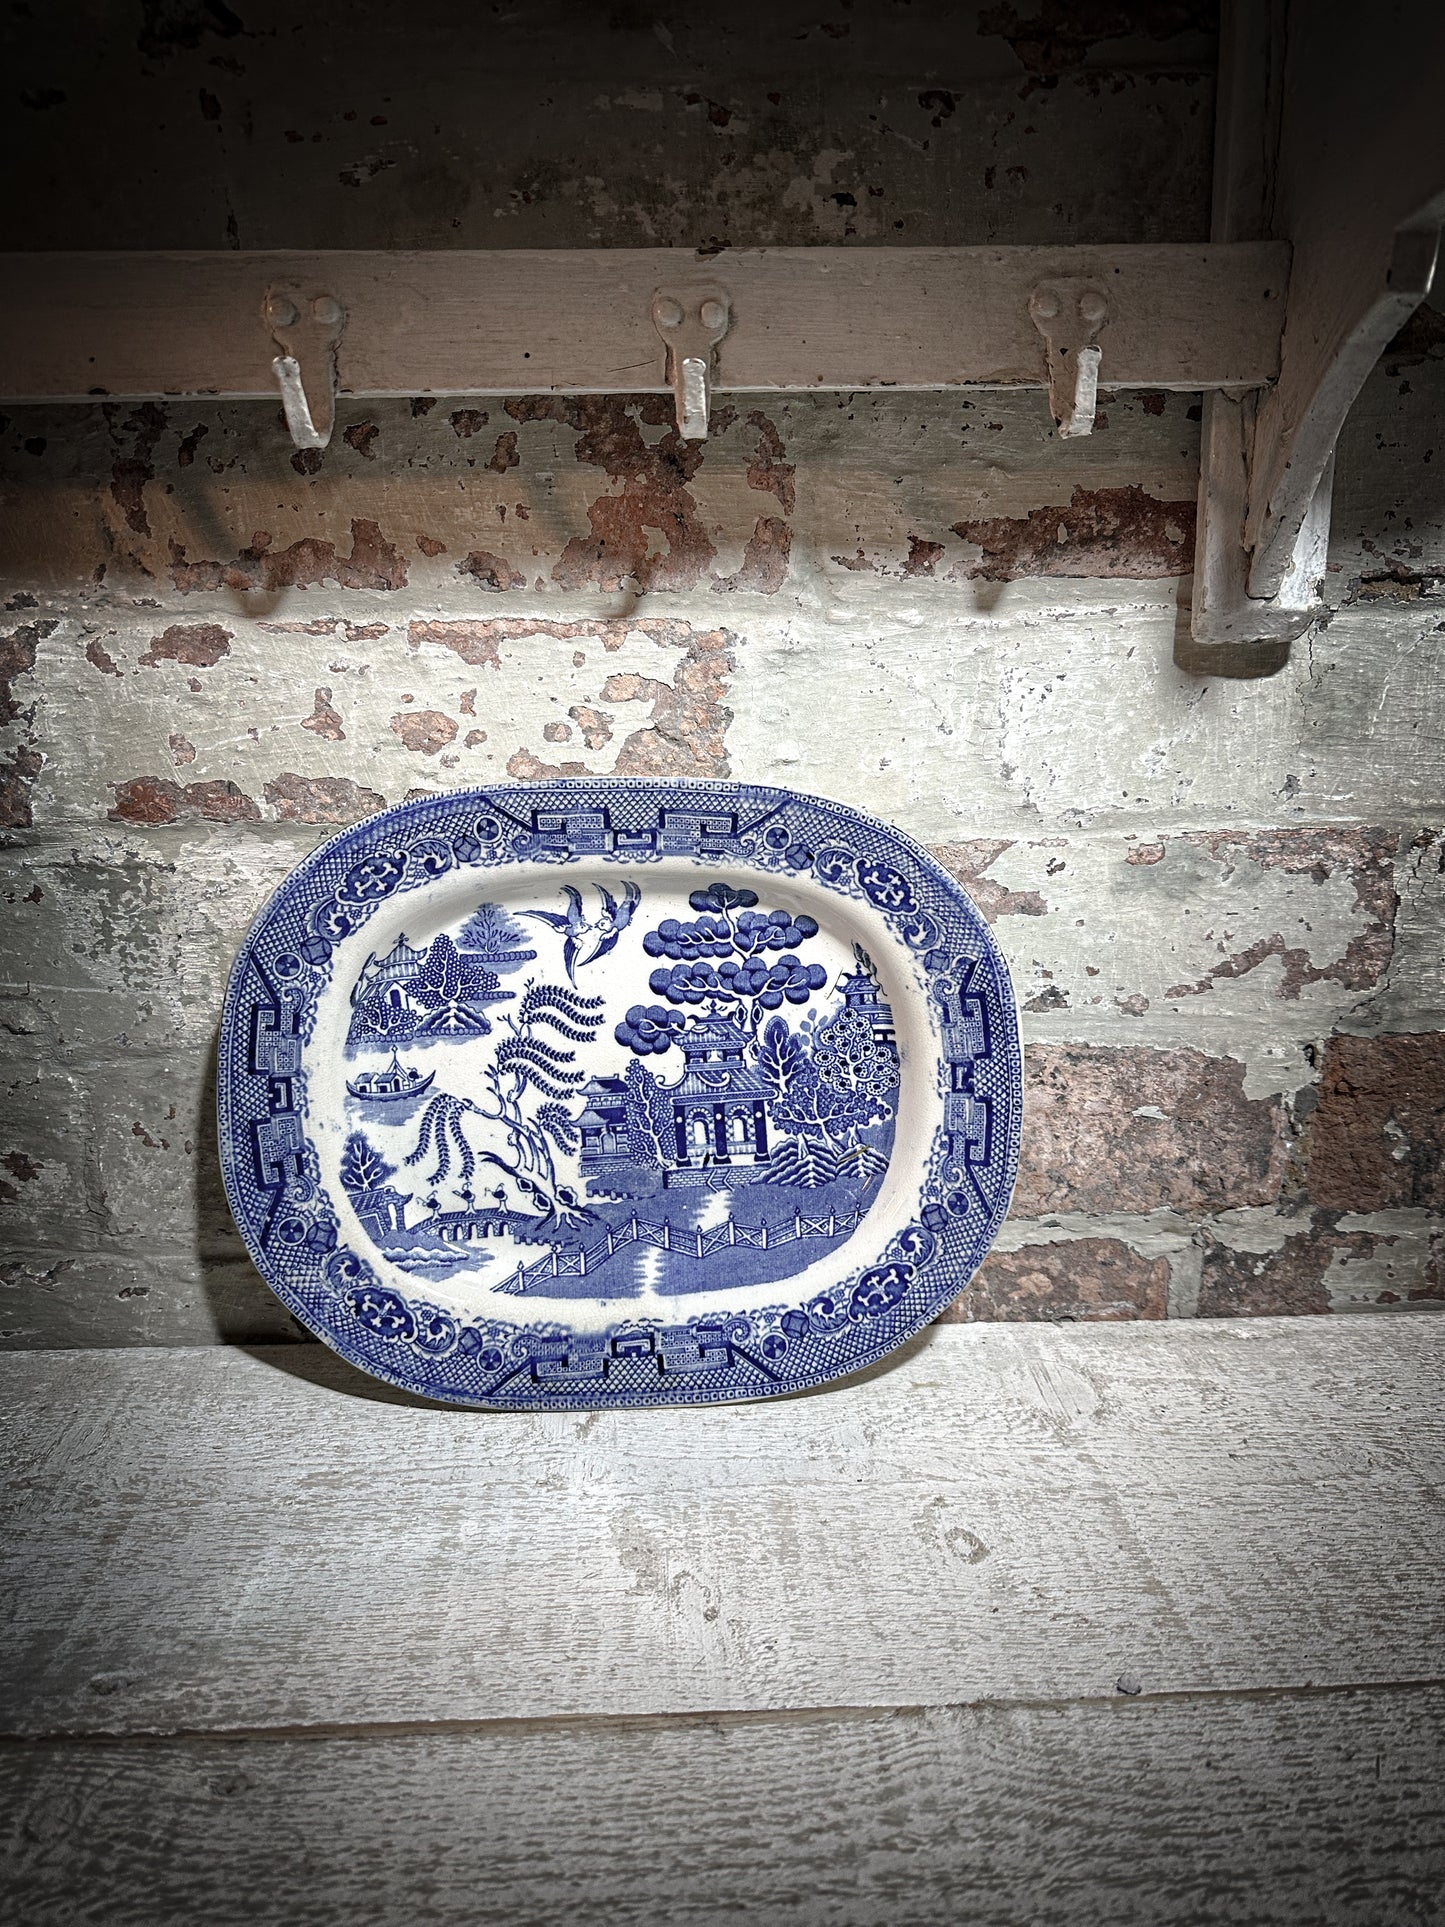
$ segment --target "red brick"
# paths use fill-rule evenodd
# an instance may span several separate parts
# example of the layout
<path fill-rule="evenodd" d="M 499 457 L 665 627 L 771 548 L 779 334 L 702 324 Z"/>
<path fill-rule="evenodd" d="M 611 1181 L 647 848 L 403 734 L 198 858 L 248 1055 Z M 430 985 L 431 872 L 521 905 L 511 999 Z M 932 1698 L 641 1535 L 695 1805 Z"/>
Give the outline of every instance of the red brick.
<path fill-rule="evenodd" d="M 1198 1307 L 1199 1316 L 1226 1317 L 1326 1313 L 1330 1307 L 1323 1280 L 1336 1248 L 1334 1241 L 1318 1237 L 1309 1230 L 1287 1240 L 1278 1251 L 1266 1253 L 1237 1250 L 1210 1239 L 1205 1247 Z"/>
<path fill-rule="evenodd" d="M 1307 1184 L 1312 1202 L 1327 1209 L 1362 1212 L 1412 1206 L 1445 1210 L 1445 1032 L 1375 1037 L 1336 1036 L 1328 1041 L 1321 1069 L 1318 1107 L 1311 1122 Z"/>
<path fill-rule="evenodd" d="M 1109 1321 L 1165 1318 L 1170 1269 L 1165 1259 L 1147 1260 L 1116 1239 L 1095 1237 L 1056 1243 L 1026 1245 L 1015 1251 L 991 1253 L 967 1291 L 942 1315 L 945 1322 L 994 1321 Z"/>
<path fill-rule="evenodd" d="M 1243 1063 L 1190 1050 L 1035 1045 L 1026 1050 L 1023 1161 L 1014 1201 L 1014 1216 L 1032 1218 L 1051 1212 L 1217 1211 L 1272 1202 L 1279 1191 L 1286 1156 L 1285 1119 L 1280 1099 L 1245 1097 Z"/>

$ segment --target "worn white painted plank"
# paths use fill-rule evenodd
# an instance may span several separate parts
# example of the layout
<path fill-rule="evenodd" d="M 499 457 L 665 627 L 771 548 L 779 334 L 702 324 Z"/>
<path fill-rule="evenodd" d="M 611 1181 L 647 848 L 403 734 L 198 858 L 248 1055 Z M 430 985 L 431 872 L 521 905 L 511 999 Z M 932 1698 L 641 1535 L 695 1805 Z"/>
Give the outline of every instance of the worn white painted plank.
<path fill-rule="evenodd" d="M 731 1921 L 1021 1927 L 1187 1923 L 1423 1923 L 1436 1919 L 1445 1877 L 1445 1811 L 1439 1799 L 1445 1695 L 1440 1689 L 1039 1707 L 948 1708 L 847 1718 L 598 1723 L 334 1740 L 212 1740 L 0 1748 L 0 1799 L 11 1814 L 0 1917 L 30 1926 L 175 1927 L 343 1922 L 654 1923 L 693 1927 Z"/>
<path fill-rule="evenodd" d="M 875 1705 L 1109 1694 L 1122 1672 L 1154 1691 L 1432 1677 L 1444 1671 L 1445 1423 L 1437 1396 L 1445 1322 L 1407 1315 L 1386 1321 L 1261 1321 L 1167 1328 L 949 1327 L 919 1343 L 890 1370 L 819 1397 L 704 1411 L 510 1417 L 431 1409 L 399 1401 L 312 1348 L 16 1355 L 0 1361 L 8 1490 L 0 1517 L 0 1577 L 9 1596 L 5 1725 L 10 1732 L 137 1731 L 351 1722 Z"/>
<path fill-rule="evenodd" d="M 271 360 L 278 351 L 262 313 L 268 287 L 284 287 L 302 304 L 329 294 L 347 311 L 338 360 L 342 391 L 359 397 L 665 391 L 663 346 L 650 316 L 654 292 L 724 291 L 734 317 L 718 353 L 717 391 L 1044 384 L 1044 348 L 1027 306 L 1040 279 L 1084 274 L 1106 290 L 1113 308 L 1102 338 L 1101 385 L 1191 389 L 1260 385 L 1276 375 L 1289 249 L 1269 243 L 1236 247 L 1155 244 L 1114 247 L 732 249 L 713 259 L 668 249 L 202 254 L 50 253 L 0 256 L 0 393 L 11 399 L 165 395 L 277 396 Z"/>

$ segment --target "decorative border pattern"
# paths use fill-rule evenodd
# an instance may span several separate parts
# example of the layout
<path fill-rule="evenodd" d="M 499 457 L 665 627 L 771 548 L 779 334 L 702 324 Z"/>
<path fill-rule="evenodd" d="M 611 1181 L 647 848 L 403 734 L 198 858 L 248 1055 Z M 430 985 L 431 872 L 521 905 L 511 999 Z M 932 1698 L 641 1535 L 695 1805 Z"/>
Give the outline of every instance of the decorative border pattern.
<path fill-rule="evenodd" d="M 257 1269 L 291 1311 L 343 1357 L 389 1383 L 432 1398 L 466 1405 L 520 1409 L 701 1403 L 784 1394 L 814 1387 L 873 1364 L 928 1324 L 969 1283 L 1006 1213 L 1018 1163 L 1022 1102 L 1022 1057 L 1012 985 L 990 930 L 960 885 L 904 834 L 839 803 L 760 786 L 595 779 L 452 793 L 388 810 L 343 832 L 300 863 L 250 929 L 230 974 L 220 1032 L 219 1149 L 229 1204 Z M 926 999 L 944 1115 L 922 1175 L 917 1217 L 893 1237 L 880 1259 L 808 1302 L 670 1325 L 634 1316 L 599 1334 L 580 1334 L 561 1323 L 469 1322 L 380 1281 L 364 1257 L 344 1244 L 306 1132 L 305 1050 L 335 948 L 388 900 L 455 870 L 586 859 L 636 866 L 667 856 L 812 878 L 879 911 L 914 964 L 918 993 Z"/>

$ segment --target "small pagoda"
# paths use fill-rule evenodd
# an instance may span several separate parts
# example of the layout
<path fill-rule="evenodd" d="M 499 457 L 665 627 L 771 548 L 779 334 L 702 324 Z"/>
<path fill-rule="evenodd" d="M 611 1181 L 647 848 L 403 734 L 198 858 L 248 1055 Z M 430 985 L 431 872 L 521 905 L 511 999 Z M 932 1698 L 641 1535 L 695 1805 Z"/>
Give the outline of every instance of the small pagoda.
<path fill-rule="evenodd" d="M 359 975 L 351 995 L 353 1005 L 366 1001 L 381 1002 L 394 987 L 401 996 L 401 988 L 415 978 L 427 954 L 426 949 L 409 945 L 402 931 L 393 947 L 384 957 L 370 956 Z"/>
<path fill-rule="evenodd" d="M 611 1171 L 630 1168 L 635 1164 L 627 1121 L 628 1088 L 622 1077 L 597 1075 L 584 1084 L 578 1094 L 586 1106 L 577 1121 L 580 1141 L 579 1170 L 583 1176 L 595 1176 Z"/>
<path fill-rule="evenodd" d="M 836 987 L 843 996 L 846 1011 L 860 1014 L 868 1024 L 874 1042 L 898 1058 L 898 1049 L 891 1005 L 883 997 L 877 979 L 860 958 L 860 967 L 855 971 L 842 974 Z"/>

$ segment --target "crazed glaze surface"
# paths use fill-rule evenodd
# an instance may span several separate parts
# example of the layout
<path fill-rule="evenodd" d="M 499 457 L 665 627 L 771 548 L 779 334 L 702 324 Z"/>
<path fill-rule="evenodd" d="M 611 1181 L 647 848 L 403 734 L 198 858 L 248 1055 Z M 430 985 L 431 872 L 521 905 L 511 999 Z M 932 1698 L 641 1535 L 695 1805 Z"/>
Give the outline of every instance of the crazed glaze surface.
<path fill-rule="evenodd" d="M 494 1406 L 674 1404 L 771 1395 L 818 1384 L 872 1363 L 933 1318 L 969 1281 L 1004 1215 L 1017 1168 L 1023 1073 L 1012 987 L 986 924 L 958 884 L 903 835 L 841 804 L 748 785 L 573 782 L 440 796 L 372 817 L 314 853 L 278 890 L 251 930 L 231 972 L 220 1041 L 220 1145 L 228 1197 L 256 1265 L 289 1308 L 346 1357 L 382 1378 L 441 1399 Z"/>

